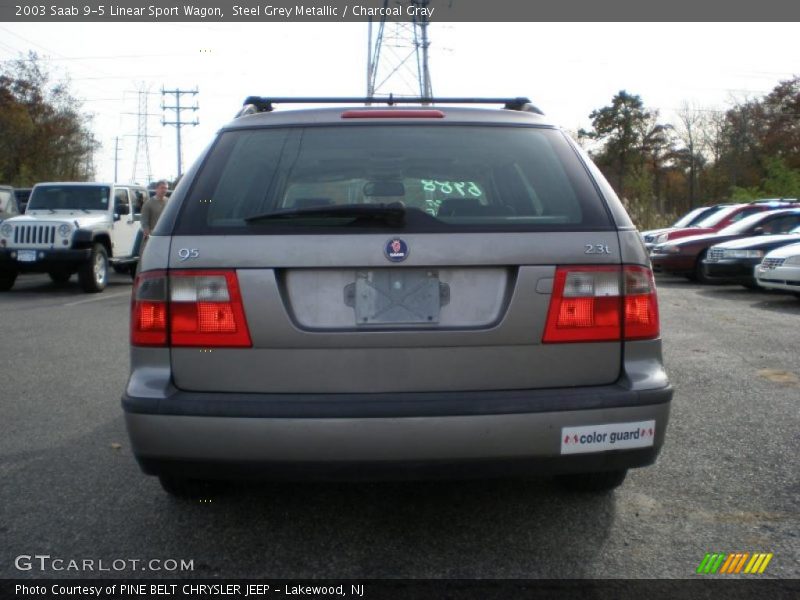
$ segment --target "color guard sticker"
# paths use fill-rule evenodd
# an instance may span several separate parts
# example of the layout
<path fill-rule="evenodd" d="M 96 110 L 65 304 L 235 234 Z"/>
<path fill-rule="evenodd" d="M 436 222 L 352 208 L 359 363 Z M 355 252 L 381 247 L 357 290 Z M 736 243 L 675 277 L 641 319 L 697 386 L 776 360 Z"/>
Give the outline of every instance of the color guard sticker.
<path fill-rule="evenodd" d="M 595 425 L 591 426 L 565 427 L 561 429 L 561 454 L 571 454 L 646 447 L 653 447 L 656 428 L 655 420 L 648 421 Z"/>

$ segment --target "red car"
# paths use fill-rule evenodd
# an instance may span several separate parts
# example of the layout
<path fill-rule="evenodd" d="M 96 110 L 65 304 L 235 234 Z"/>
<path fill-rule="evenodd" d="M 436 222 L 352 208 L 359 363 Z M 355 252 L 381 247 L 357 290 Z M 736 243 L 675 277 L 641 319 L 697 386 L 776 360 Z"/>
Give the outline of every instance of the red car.
<path fill-rule="evenodd" d="M 765 202 L 738 204 L 729 205 L 714 213 L 694 226 L 677 229 L 668 229 L 655 236 L 650 241 L 651 247 L 685 237 L 706 234 L 715 233 L 744 218 L 760 212 L 793 206 L 792 202 L 772 201 Z"/>

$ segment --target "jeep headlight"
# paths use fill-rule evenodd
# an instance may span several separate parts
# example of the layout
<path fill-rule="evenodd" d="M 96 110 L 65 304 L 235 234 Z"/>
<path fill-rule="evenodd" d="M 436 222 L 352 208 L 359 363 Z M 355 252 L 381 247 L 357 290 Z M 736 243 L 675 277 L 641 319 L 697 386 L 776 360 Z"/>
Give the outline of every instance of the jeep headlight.
<path fill-rule="evenodd" d="M 669 233 L 662 233 L 655 237 L 654 243 L 657 244 L 662 244 L 668 241 L 669 237 Z"/>
<path fill-rule="evenodd" d="M 13 231 L 13 227 L 12 225 L 8 223 L 4 223 L 0 228 L 0 234 L 4 237 L 9 237 L 11 236 Z"/>
<path fill-rule="evenodd" d="M 58 232 L 61 237 L 65 237 L 69 236 L 71 232 L 71 228 L 69 224 L 63 223 L 65 224 L 61 224 L 58 228 Z"/>

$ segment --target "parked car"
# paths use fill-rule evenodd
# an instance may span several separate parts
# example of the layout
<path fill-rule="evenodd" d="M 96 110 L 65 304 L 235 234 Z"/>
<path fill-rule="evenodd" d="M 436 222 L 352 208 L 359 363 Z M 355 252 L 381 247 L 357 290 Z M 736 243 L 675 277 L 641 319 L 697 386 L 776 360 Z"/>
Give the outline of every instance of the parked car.
<path fill-rule="evenodd" d="M 709 282 L 726 283 L 737 283 L 749 288 L 757 288 L 758 284 L 755 279 L 754 268 L 761 263 L 764 256 L 770 251 L 793 243 L 800 242 L 800 216 L 798 216 L 798 226 L 786 234 L 765 234 L 726 242 L 712 246 L 703 261 L 705 277 Z"/>
<path fill-rule="evenodd" d="M 766 254 L 761 263 L 755 270 L 756 283 L 763 288 L 790 292 L 800 298 L 800 243 L 781 247 Z"/>
<path fill-rule="evenodd" d="M 121 184 L 74 182 L 38 183 L 33 189 L 26 214 L 6 220 L 0 227 L 0 291 L 11 290 L 19 273 L 46 272 L 55 283 L 65 283 L 77 271 L 80 284 L 85 292 L 101 292 L 107 285 L 109 266 L 120 272 L 134 273 L 137 264 L 141 233 L 138 214 L 130 206 L 136 207 L 136 193 L 146 197 L 146 191 L 143 187 Z"/>
<path fill-rule="evenodd" d="M 663 444 L 672 392 L 662 365 L 656 290 L 644 245 L 617 196 L 584 152 L 525 99 L 508 99 L 503 110 L 457 107 L 354 105 L 353 99 L 317 99 L 346 107 L 272 111 L 283 100 L 249 98 L 240 116 L 219 131 L 216 140 L 180 182 L 148 242 L 134 287 L 131 318 L 131 372 L 122 400 L 132 450 L 145 474 L 158 475 L 168 493 L 192 494 L 192 480 L 237 477 L 382 477 L 399 474 L 557 473 L 571 486 L 607 490 L 621 484 L 628 468 L 651 465 Z M 502 102 L 472 99 L 469 104 Z"/>
<path fill-rule="evenodd" d="M 706 218 L 694 226 L 666 231 L 654 236 L 651 243 L 651 248 L 657 245 L 662 244 L 682 238 L 706 234 L 710 234 L 721 231 L 727 227 L 752 215 L 780 208 L 789 208 L 797 205 L 793 200 L 764 200 L 743 204 L 736 204 L 725 207 Z"/>
<path fill-rule="evenodd" d="M 679 219 L 672 226 L 642 232 L 642 237 L 648 252 L 656 243 L 656 239 L 663 234 L 667 234 L 676 229 L 683 229 L 697 225 L 719 211 L 727 207 L 732 206 L 731 204 L 716 204 L 718 205 L 698 207 L 694 209 Z M 664 237 L 663 240 L 666 241 L 668 237 Z"/>
<path fill-rule="evenodd" d="M 799 224 L 800 207 L 791 209 L 780 209 L 754 214 L 739 221 L 716 233 L 693 236 L 658 245 L 653 248 L 650 256 L 654 271 L 686 276 L 690 279 L 702 282 L 709 282 L 704 271 L 703 262 L 710 247 L 716 244 L 767 233 L 774 234 L 787 233 Z"/>
<path fill-rule="evenodd" d="M 20 213 L 24 214 L 27 208 L 27 206 L 32 189 L 30 188 L 16 188 L 14 191 L 19 209 Z"/>
<path fill-rule="evenodd" d="M 0 223 L 7 219 L 17 216 L 20 213 L 14 192 L 14 188 L 10 186 L 0 186 Z"/>

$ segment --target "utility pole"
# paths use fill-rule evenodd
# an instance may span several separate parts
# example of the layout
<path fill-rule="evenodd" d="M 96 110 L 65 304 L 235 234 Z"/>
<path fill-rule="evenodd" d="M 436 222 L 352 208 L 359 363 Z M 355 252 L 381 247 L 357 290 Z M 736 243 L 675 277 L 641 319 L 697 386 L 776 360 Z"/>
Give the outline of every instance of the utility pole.
<path fill-rule="evenodd" d="M 418 96 L 424 98 L 433 98 L 433 93 L 428 59 L 430 42 L 428 36 L 428 16 L 413 16 L 410 22 L 396 22 L 387 24 L 386 14 L 389 10 L 389 0 L 384 0 L 383 6 L 384 10 L 377 29 L 377 34 L 373 43 L 373 28 L 371 18 L 368 26 L 367 97 L 374 97 L 382 92 L 386 94 L 391 93 L 395 96 Z M 416 8 L 427 8 L 431 0 L 399 0 L 396 4 L 412 6 Z"/>
<path fill-rule="evenodd" d="M 115 136 L 115 141 L 114 164 L 114 182 L 116 183 L 118 180 L 118 170 L 119 140 L 119 136 Z"/>
<path fill-rule="evenodd" d="M 148 134 L 148 122 L 149 118 L 158 114 L 148 112 L 148 96 L 152 94 L 142 83 L 137 91 L 134 92 L 138 94 L 138 108 L 137 112 L 133 113 L 128 112 L 124 114 L 137 116 L 137 133 L 125 136 L 128 137 L 136 137 L 136 147 L 134 155 L 132 171 L 130 182 L 136 182 L 140 171 L 140 159 L 143 154 L 144 174 L 146 182 L 150 182 L 152 178 L 152 174 L 149 150 L 149 137 L 157 137 Z M 116 163 L 115 161 L 115 182 L 117 176 Z"/>
<path fill-rule="evenodd" d="M 198 119 L 191 121 L 181 121 L 181 111 L 186 110 L 197 111 L 199 108 L 196 103 L 192 106 L 181 106 L 180 100 L 182 95 L 190 95 L 194 96 L 198 94 L 198 90 L 182 90 L 178 89 L 170 90 L 164 90 L 162 87 L 162 103 L 164 95 L 171 94 L 175 96 L 175 106 L 170 106 L 162 105 L 162 110 L 174 110 L 176 114 L 175 121 L 167 121 L 162 118 L 162 126 L 172 125 L 176 127 L 177 149 L 177 173 L 176 177 L 180 177 L 182 173 L 182 157 L 181 134 L 181 127 L 188 125 L 197 126 L 199 123 Z"/>

